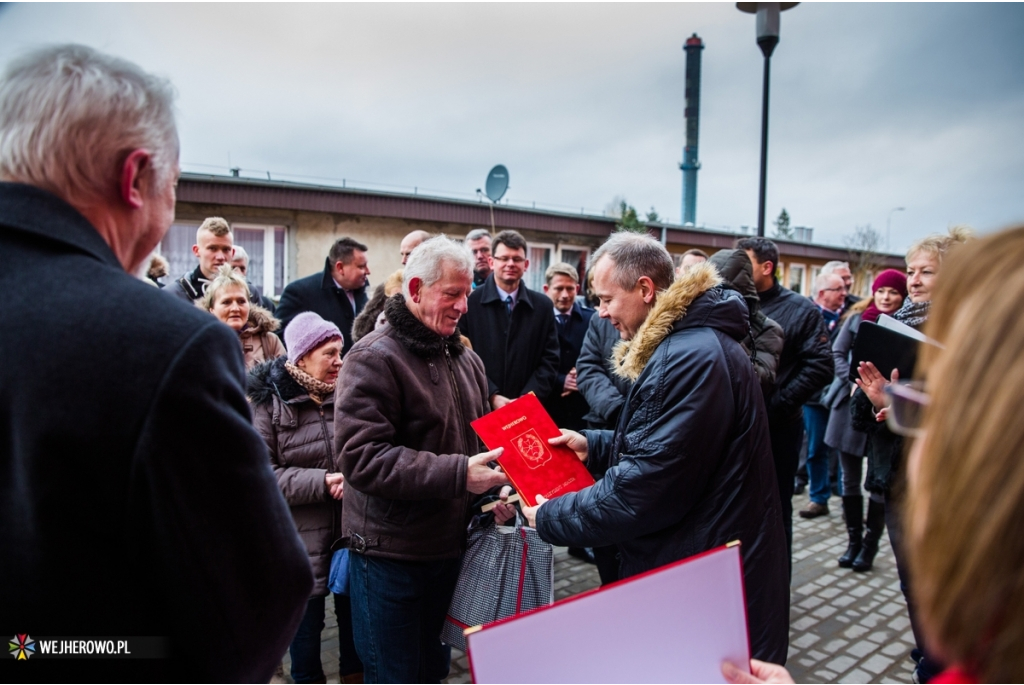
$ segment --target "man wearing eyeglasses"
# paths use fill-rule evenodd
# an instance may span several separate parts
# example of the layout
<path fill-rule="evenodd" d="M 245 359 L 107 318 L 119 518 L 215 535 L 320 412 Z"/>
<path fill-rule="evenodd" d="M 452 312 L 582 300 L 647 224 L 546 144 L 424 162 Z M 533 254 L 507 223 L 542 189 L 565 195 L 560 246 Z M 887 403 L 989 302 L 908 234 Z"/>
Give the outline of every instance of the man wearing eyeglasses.
<path fill-rule="evenodd" d="M 478 228 L 467 234 L 464 243 L 471 252 L 474 260 L 474 271 L 473 286 L 474 290 L 483 284 L 492 271 L 491 262 L 492 238 L 490 232 L 483 228 Z"/>
<path fill-rule="evenodd" d="M 804 423 L 808 439 L 807 458 L 806 463 L 810 503 L 798 513 L 804 518 L 814 518 L 829 514 L 828 502 L 831 492 L 829 469 L 829 448 L 823 443 L 830 410 L 821 404 L 821 397 L 828 384 L 812 396 L 803 407 Z M 815 296 L 813 300 L 821 314 L 829 334 L 830 347 L 839 329 L 840 314 L 844 308 L 847 289 L 843 277 L 836 272 L 819 275 L 814 282 Z"/>
<path fill-rule="evenodd" d="M 543 294 L 528 290 L 522 279 L 529 265 L 526 240 L 517 231 L 501 231 L 493 240 L 490 261 L 492 272 L 468 299 L 468 311 L 459 322 L 459 329 L 471 341 L 474 351 L 483 361 L 488 381 L 488 395 L 492 409 L 498 409 L 514 399 L 533 391 L 540 399 L 550 395 L 556 380 L 559 357 L 559 346 L 554 315 L 550 300 Z"/>

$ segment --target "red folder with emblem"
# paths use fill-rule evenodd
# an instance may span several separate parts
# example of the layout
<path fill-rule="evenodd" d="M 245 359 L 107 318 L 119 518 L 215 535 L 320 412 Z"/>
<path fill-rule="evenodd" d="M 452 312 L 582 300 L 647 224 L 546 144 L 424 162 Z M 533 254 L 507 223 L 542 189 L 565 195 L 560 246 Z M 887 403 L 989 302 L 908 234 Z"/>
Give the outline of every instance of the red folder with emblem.
<path fill-rule="evenodd" d="M 504 453 L 497 460 L 522 498 L 531 506 L 536 506 L 536 497 L 540 495 L 548 499 L 570 492 L 578 491 L 596 482 L 573 451 L 565 446 L 553 446 L 548 443 L 549 438 L 558 437 L 561 433 L 535 395 L 528 394 L 472 422 L 473 428 L 490 450 L 504 447 Z"/>

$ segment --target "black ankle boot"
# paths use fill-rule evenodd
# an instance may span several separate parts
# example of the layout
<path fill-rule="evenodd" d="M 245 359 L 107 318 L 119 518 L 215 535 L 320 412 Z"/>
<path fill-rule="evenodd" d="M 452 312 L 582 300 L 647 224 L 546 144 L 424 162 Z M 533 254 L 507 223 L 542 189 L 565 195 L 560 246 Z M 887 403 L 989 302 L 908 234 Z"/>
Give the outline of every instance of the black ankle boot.
<path fill-rule="evenodd" d="M 862 548 L 862 538 L 864 523 L 864 508 L 862 495 L 844 496 L 842 500 L 843 510 L 849 539 L 849 543 L 846 551 L 838 560 L 838 566 L 844 568 L 852 567 Z"/>
<path fill-rule="evenodd" d="M 866 526 L 867 530 L 863 540 L 862 548 L 852 567 L 855 572 L 865 572 L 871 570 L 874 559 L 877 553 L 880 540 L 885 527 L 885 504 L 869 499 Z"/>

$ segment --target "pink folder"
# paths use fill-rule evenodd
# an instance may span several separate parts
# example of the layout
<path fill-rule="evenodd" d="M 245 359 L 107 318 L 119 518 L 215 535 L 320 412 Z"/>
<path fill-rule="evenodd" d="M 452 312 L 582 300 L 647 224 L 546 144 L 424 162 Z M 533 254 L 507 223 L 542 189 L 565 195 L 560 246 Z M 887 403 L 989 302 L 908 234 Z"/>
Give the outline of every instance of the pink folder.
<path fill-rule="evenodd" d="M 469 661 L 475 683 L 724 683 L 720 665 L 727 660 L 747 671 L 750 653 L 739 542 L 733 543 L 523 615 L 490 624 L 467 634 Z"/>

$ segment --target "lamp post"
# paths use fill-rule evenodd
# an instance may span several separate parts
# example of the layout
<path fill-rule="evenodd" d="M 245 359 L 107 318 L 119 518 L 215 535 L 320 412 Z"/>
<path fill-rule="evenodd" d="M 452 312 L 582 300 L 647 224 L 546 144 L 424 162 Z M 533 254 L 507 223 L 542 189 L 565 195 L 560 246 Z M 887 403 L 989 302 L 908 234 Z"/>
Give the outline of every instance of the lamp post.
<path fill-rule="evenodd" d="M 887 219 L 886 244 L 886 248 L 887 252 L 891 252 L 890 231 L 890 227 L 892 214 L 897 211 L 903 211 L 906 209 L 903 207 L 897 207 L 890 210 Z"/>
<path fill-rule="evenodd" d="M 736 2 L 737 8 L 743 12 L 756 15 L 757 42 L 764 56 L 763 96 L 762 101 L 762 119 L 758 229 L 758 236 L 763 237 L 765 233 L 765 213 L 769 96 L 770 57 L 779 41 L 780 13 L 799 4 L 795 2 L 786 3 L 756 2 Z"/>

